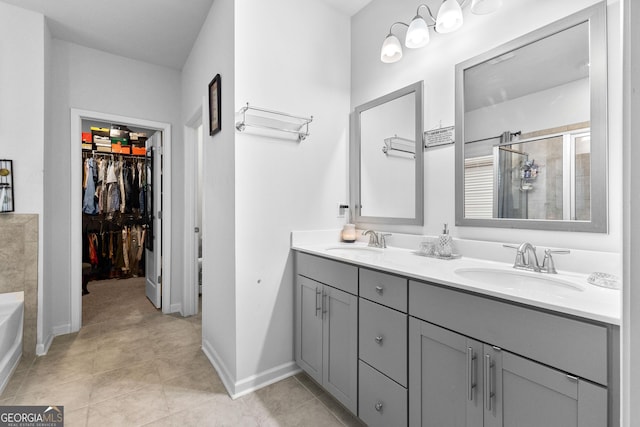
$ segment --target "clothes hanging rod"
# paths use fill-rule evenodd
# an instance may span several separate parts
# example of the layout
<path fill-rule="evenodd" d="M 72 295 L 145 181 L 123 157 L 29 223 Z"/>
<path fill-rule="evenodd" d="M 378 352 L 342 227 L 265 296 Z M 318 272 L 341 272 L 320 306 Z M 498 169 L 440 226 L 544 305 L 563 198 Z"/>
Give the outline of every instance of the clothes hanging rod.
<path fill-rule="evenodd" d="M 114 157 L 114 156 L 127 158 L 134 159 L 143 160 L 145 159 L 146 155 L 136 155 L 126 154 L 114 153 L 102 152 L 95 150 L 83 150 L 83 157 L 85 157 L 89 155 L 93 156 L 97 156 Z"/>

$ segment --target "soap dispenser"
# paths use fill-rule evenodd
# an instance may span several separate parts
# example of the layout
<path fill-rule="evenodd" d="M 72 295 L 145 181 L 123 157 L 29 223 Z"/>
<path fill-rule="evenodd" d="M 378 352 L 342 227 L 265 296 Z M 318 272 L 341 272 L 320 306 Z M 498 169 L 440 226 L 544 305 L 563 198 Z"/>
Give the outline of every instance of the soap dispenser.
<path fill-rule="evenodd" d="M 452 253 L 452 239 L 448 229 L 448 226 L 445 222 L 442 234 L 438 237 L 437 251 L 439 256 L 446 257 L 451 257 Z"/>

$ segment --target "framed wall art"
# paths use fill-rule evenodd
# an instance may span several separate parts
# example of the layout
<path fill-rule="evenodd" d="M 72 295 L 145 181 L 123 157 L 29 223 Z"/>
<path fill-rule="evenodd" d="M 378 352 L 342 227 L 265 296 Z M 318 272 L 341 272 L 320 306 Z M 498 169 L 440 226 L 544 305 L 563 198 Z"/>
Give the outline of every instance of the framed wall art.
<path fill-rule="evenodd" d="M 12 160 L 0 159 L 0 212 L 14 212 L 14 198 L 13 175 L 13 164 Z"/>
<path fill-rule="evenodd" d="M 221 81 L 220 74 L 217 74 L 209 84 L 208 88 L 209 90 L 209 112 L 210 134 L 212 136 L 221 130 Z"/>

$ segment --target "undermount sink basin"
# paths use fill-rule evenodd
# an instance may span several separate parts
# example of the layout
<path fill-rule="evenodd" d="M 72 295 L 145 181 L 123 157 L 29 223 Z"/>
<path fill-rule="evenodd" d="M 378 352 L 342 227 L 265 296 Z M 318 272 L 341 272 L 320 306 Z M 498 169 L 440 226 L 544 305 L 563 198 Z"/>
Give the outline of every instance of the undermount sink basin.
<path fill-rule="evenodd" d="M 330 247 L 326 249 L 327 252 L 332 253 L 338 255 L 359 255 L 357 254 L 365 255 L 378 254 L 383 253 L 383 249 L 379 248 L 364 246 L 338 246 L 334 247 Z"/>
<path fill-rule="evenodd" d="M 574 292 L 582 292 L 585 290 L 579 285 L 548 274 L 531 272 L 513 269 L 514 270 L 507 270 L 487 268 L 461 268 L 455 270 L 455 274 L 464 278 L 484 283 L 514 290 L 556 292 L 561 292 L 565 291 Z"/>

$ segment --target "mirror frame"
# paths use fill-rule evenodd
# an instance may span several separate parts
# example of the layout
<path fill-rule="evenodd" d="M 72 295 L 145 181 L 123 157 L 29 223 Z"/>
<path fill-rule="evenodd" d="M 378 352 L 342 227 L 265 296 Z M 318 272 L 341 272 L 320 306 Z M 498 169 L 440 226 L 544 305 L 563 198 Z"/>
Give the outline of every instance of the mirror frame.
<path fill-rule="evenodd" d="M 350 203 L 352 215 L 352 221 L 357 224 L 413 225 L 423 226 L 424 222 L 424 154 L 423 131 L 423 80 L 395 91 L 356 107 L 351 115 L 350 172 Z M 360 116 L 362 112 L 412 93 L 415 95 L 415 204 L 415 212 L 413 218 L 382 217 L 361 215 L 361 184 L 360 180 L 361 162 L 361 123 Z"/>
<path fill-rule="evenodd" d="M 456 99 L 456 141 L 455 145 L 456 171 L 456 226 L 464 226 L 510 228 L 603 233 L 608 232 L 608 199 L 607 188 L 608 174 L 607 101 L 607 47 L 606 2 L 603 1 L 488 51 L 456 65 L 455 95 Z M 464 93 L 464 70 L 577 25 L 589 22 L 590 88 L 591 169 L 591 221 L 577 221 L 497 218 L 491 219 L 476 219 L 464 217 Z"/>

